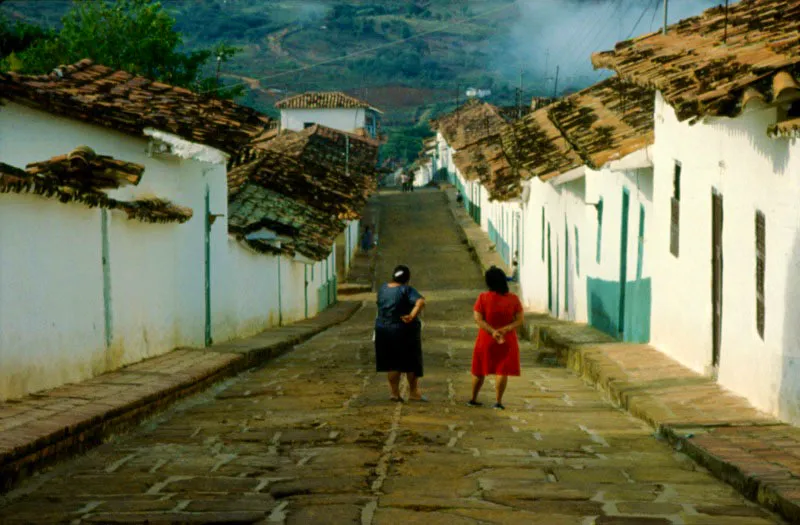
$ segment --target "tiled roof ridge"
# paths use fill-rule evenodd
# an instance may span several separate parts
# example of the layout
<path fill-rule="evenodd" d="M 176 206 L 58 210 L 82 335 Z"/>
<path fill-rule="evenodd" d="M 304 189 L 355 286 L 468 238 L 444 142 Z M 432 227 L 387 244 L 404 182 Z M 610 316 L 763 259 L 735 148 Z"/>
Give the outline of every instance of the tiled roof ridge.
<path fill-rule="evenodd" d="M 98 189 L 116 189 L 122 186 L 137 185 L 140 181 L 145 169 L 141 164 L 117 160 L 110 156 L 99 155 L 92 149 L 87 146 L 80 146 L 67 154 L 53 157 L 47 160 L 28 164 L 25 168 L 29 174 L 44 177 L 51 177 L 65 184 Z"/>
<path fill-rule="evenodd" d="M 96 207 L 123 211 L 127 213 L 129 219 L 152 223 L 185 222 L 192 218 L 193 212 L 190 208 L 176 205 L 164 199 L 154 198 L 124 201 L 109 197 L 102 189 L 114 189 L 127 184 L 138 184 L 144 169 L 142 165 L 115 160 L 111 157 L 98 155 L 88 147 L 79 147 L 69 154 L 54 157 L 47 161 L 31 163 L 26 171 L 0 162 L 0 193 L 32 194 L 57 200 L 63 203 L 78 203 L 92 208 Z M 108 163 L 116 168 L 122 166 L 130 170 L 124 173 L 131 178 L 119 181 L 107 172 L 104 177 L 95 178 L 97 163 Z M 84 170 L 83 177 L 78 171 Z"/>
<path fill-rule="evenodd" d="M 218 149 L 232 155 L 271 127 L 274 121 L 264 114 L 231 101 L 218 99 L 121 70 L 115 70 L 87 59 L 71 65 L 63 65 L 46 74 L 36 75 L 25 75 L 13 72 L 0 73 L 0 96 L 45 111 L 109 128 L 142 138 L 145 128 L 153 128 L 176 135 L 188 141 Z"/>
<path fill-rule="evenodd" d="M 342 91 L 310 91 L 284 98 L 274 104 L 277 109 L 313 109 L 360 108 L 377 109 L 371 104 L 359 98 L 347 94 Z"/>
<path fill-rule="evenodd" d="M 315 260 L 324 260 L 333 246 L 336 236 L 344 230 L 345 224 L 337 219 L 333 219 L 322 211 L 306 203 L 289 198 L 281 193 L 248 180 L 229 204 L 229 230 L 238 239 L 257 251 L 263 253 L 284 253 L 292 256 L 298 252 Z M 262 228 L 268 228 L 283 237 L 279 246 L 255 239 L 247 239 L 247 234 Z"/>
<path fill-rule="evenodd" d="M 786 101 L 776 91 L 783 87 L 777 76 L 783 73 L 792 77 L 792 82 L 797 85 L 800 80 L 800 0 L 743 0 L 729 6 L 727 16 L 723 6 L 712 7 L 699 16 L 685 19 L 667 28 L 667 34 L 651 33 L 617 43 L 613 50 L 592 54 L 592 61 L 596 68 L 607 68 L 640 85 L 660 90 L 669 104 L 674 107 L 679 120 L 695 119 L 707 116 L 737 117 L 749 101 L 759 97 L 772 104 Z"/>

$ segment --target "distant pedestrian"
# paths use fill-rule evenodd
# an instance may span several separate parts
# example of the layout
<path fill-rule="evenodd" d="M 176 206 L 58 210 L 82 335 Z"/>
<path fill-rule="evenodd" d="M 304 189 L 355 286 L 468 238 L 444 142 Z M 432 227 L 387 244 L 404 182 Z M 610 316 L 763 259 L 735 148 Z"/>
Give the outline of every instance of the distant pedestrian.
<path fill-rule="evenodd" d="M 467 405 L 474 406 L 482 406 L 477 398 L 487 375 L 496 375 L 496 402 L 492 408 L 504 410 L 502 400 L 507 384 L 508 376 L 520 376 L 520 355 L 516 329 L 523 324 L 523 309 L 519 298 L 514 294 L 509 292 L 507 277 L 501 269 L 492 266 L 485 274 L 485 280 L 489 291 L 481 293 L 474 306 L 474 318 L 479 330 L 473 353 L 472 368 L 472 397 Z"/>
<path fill-rule="evenodd" d="M 367 226 L 362 234 L 361 241 L 361 250 L 367 254 L 372 247 L 374 243 L 373 234 L 369 226 Z"/>
<path fill-rule="evenodd" d="M 404 172 L 401 176 L 400 181 L 401 179 L 401 188 L 402 192 L 406 192 L 408 191 L 408 187 L 409 179 L 408 175 Z"/>
<path fill-rule="evenodd" d="M 515 251 L 514 257 L 512 261 L 512 275 L 507 277 L 509 282 L 519 282 L 519 268 L 518 255 L 518 251 Z"/>
<path fill-rule="evenodd" d="M 460 191 L 458 191 L 457 190 L 456 201 L 458 204 L 462 204 L 464 199 Z"/>
<path fill-rule="evenodd" d="M 419 292 L 409 285 L 411 274 L 408 266 L 400 265 L 394 269 L 391 282 L 382 285 L 377 294 L 377 302 L 378 312 L 375 323 L 375 338 L 376 372 L 387 372 L 390 389 L 390 399 L 397 402 L 402 401 L 400 390 L 400 382 L 402 374 L 406 375 L 410 391 L 408 400 L 427 401 L 420 391 L 419 380 L 423 375 L 423 366 L 421 340 L 421 324 L 418 317 L 425 305 L 425 300 Z"/>

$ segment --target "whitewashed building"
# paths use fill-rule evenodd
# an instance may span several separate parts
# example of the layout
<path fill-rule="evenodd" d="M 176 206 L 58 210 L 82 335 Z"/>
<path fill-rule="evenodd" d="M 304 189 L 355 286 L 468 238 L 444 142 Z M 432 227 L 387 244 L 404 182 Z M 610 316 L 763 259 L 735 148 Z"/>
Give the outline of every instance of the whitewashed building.
<path fill-rule="evenodd" d="M 19 169 L 50 157 L 62 156 L 86 144 L 114 166 L 140 166 L 143 174 L 133 183 L 88 188 L 80 181 L 68 180 L 82 192 L 78 203 L 64 204 L 45 198 L 38 189 L 0 193 L 0 366 L 0 400 L 81 380 L 184 346 L 201 347 L 311 316 L 336 300 L 336 258 L 333 240 L 347 224 L 327 238 L 327 252 L 311 260 L 283 252 L 270 257 L 258 254 L 229 235 L 228 161 L 271 130 L 271 120 L 255 111 L 229 102 L 200 97 L 188 91 L 84 61 L 43 76 L 0 74 L 0 156 L 7 172 L 21 176 Z M 358 203 L 363 203 L 373 184 L 354 170 L 352 186 L 359 188 Z M 354 157 L 359 168 L 365 164 L 356 141 Z M 358 217 L 355 213 L 346 217 L 351 232 Z M 303 180 L 313 180 L 302 170 L 294 174 Z M 99 202 L 99 208 L 87 208 L 79 203 Z M 70 192 L 68 183 L 60 192 Z"/>
<path fill-rule="evenodd" d="M 382 112 L 368 103 L 341 92 L 308 92 L 283 99 L 274 106 L 281 111 L 281 130 L 301 131 L 316 124 L 346 132 L 359 134 L 376 140 L 380 134 L 380 123 Z"/>
<path fill-rule="evenodd" d="M 648 251 L 653 278 L 652 341 L 659 349 L 700 373 L 715 374 L 722 385 L 748 398 L 756 406 L 789 421 L 800 424 L 800 252 L 800 142 L 800 43 L 784 38 L 800 30 L 800 4 L 757 0 L 731 5 L 725 30 L 722 9 L 711 9 L 700 17 L 682 22 L 680 34 L 672 27 L 666 35 L 652 34 L 618 46 L 617 50 L 594 55 L 595 66 L 614 69 L 625 81 L 661 87 L 655 99 L 655 125 L 653 211 Z M 682 52 L 691 41 L 691 58 Z"/>
<path fill-rule="evenodd" d="M 622 340 L 646 342 L 650 334 L 650 276 L 644 253 L 646 217 L 649 213 L 652 194 L 652 165 L 648 145 L 652 143 L 652 93 L 609 79 L 555 104 L 538 110 L 507 125 L 493 106 L 475 101 L 433 123 L 439 132 L 437 154 L 452 171 L 452 179 L 465 198 L 464 205 L 492 240 L 509 273 L 517 272 L 523 301 L 531 310 L 546 311 L 560 318 L 589 323 Z"/>

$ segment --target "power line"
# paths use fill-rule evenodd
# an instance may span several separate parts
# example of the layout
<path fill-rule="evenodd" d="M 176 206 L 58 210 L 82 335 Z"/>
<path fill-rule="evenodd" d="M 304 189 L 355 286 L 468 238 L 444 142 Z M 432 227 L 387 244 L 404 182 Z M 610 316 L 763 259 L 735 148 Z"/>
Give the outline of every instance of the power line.
<path fill-rule="evenodd" d="M 567 63 L 571 66 L 570 69 L 575 70 L 580 68 L 574 67 L 584 61 L 588 52 L 594 49 L 610 26 L 610 23 L 619 10 L 622 5 L 622 0 L 617 0 L 616 2 L 609 4 L 612 8 L 609 15 L 603 23 L 597 24 L 592 32 L 584 40 L 584 44 L 573 53 Z"/>
<path fill-rule="evenodd" d="M 409 37 L 397 40 L 355 52 L 342 56 L 322 61 L 298 68 L 254 79 L 260 81 L 270 80 L 277 78 L 313 69 L 325 65 L 342 61 L 359 56 L 371 53 L 375 51 L 391 47 L 402 44 L 417 38 L 441 32 L 453 27 L 464 24 L 470 21 L 482 18 L 488 15 L 495 14 L 502 11 L 516 6 L 516 3 L 510 3 L 497 8 L 488 10 L 452 23 L 443 25 L 435 29 L 418 33 Z M 224 86 L 226 88 L 250 85 L 246 81 L 242 83 Z M 205 94 L 219 90 L 217 88 L 206 91 L 200 93 Z"/>
<path fill-rule="evenodd" d="M 642 20 L 651 6 L 646 6 L 638 19 L 634 25 L 631 31 L 625 39 L 625 40 L 629 40 L 633 35 L 637 28 L 639 24 Z M 657 7 L 659 0 L 653 0 L 652 5 Z"/>

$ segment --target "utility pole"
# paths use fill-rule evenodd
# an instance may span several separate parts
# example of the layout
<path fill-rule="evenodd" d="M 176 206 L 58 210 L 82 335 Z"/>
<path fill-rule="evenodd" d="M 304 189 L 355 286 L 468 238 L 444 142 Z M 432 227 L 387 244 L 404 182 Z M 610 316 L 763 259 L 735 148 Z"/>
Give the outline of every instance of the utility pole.
<path fill-rule="evenodd" d="M 460 91 L 461 85 L 459 82 L 457 85 L 457 92 L 456 101 L 457 105 L 456 110 L 456 125 L 459 126 L 460 124 Z"/>
<path fill-rule="evenodd" d="M 350 144 L 349 135 L 345 135 L 346 149 L 346 174 L 349 178 L 350 173 L 349 171 L 350 149 Z"/>
<path fill-rule="evenodd" d="M 545 80 L 545 87 L 546 89 L 547 78 L 548 80 L 549 68 L 549 57 L 550 51 L 548 47 L 546 50 L 545 67 L 543 77 Z"/>
<path fill-rule="evenodd" d="M 557 93 L 558 83 L 559 77 L 560 65 L 557 65 L 556 73 L 555 78 L 555 83 L 553 95 L 553 98 L 557 98 Z"/>
<path fill-rule="evenodd" d="M 520 67 L 520 79 L 518 91 L 517 104 L 517 118 L 522 118 L 522 107 L 523 85 L 523 80 L 524 68 Z"/>
<path fill-rule="evenodd" d="M 220 82 L 220 77 L 221 63 L 222 59 L 221 55 L 218 55 L 217 58 L 216 79 L 217 98 L 218 96 L 219 98 Z"/>
<path fill-rule="evenodd" d="M 663 34 L 665 35 L 667 34 L 668 16 L 668 0 L 664 0 L 664 17 L 663 30 Z"/>
<path fill-rule="evenodd" d="M 725 0 L 725 17 L 724 30 L 723 43 L 727 43 L 728 25 L 728 14 L 729 0 Z"/>

